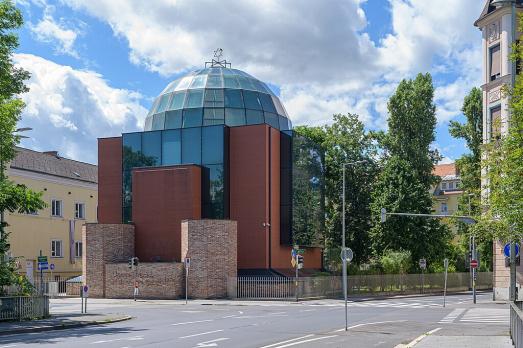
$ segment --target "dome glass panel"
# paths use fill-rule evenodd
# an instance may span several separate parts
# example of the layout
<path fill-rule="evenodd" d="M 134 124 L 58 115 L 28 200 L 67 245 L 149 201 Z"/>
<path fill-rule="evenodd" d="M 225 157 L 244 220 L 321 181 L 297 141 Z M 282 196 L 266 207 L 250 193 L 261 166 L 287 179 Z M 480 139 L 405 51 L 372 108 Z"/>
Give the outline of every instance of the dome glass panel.
<path fill-rule="evenodd" d="M 279 99 L 265 83 L 240 70 L 222 67 L 212 67 L 194 71 L 169 83 L 159 96 L 155 100 L 145 121 L 145 131 L 194 127 L 201 126 L 225 124 L 231 127 L 254 124 L 267 124 L 282 131 L 292 129 L 292 124 L 284 107 Z"/>

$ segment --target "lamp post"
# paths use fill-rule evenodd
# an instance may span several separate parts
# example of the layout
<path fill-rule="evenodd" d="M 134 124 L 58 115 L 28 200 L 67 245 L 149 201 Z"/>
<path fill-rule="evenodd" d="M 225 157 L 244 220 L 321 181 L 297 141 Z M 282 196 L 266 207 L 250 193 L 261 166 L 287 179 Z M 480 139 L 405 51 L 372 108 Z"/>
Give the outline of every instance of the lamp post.
<path fill-rule="evenodd" d="M 362 160 L 358 161 L 350 162 L 342 165 L 343 184 L 342 195 L 342 252 L 346 249 L 345 227 L 345 203 L 346 193 L 345 186 L 346 167 L 367 162 L 366 160 Z M 342 258 L 342 267 L 343 287 L 345 306 L 345 331 L 349 330 L 348 329 L 348 325 L 347 302 L 347 262 L 346 258 Z"/>

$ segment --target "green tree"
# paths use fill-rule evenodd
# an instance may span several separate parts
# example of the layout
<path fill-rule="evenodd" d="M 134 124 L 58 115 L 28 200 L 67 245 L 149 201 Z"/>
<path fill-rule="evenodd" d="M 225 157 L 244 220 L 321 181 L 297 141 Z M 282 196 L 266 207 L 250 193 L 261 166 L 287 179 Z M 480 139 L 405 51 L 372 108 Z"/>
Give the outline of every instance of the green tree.
<path fill-rule="evenodd" d="M 19 95 L 27 91 L 24 81 L 29 77 L 29 73 L 22 69 L 14 66 L 11 55 L 18 46 L 18 37 L 13 31 L 20 28 L 24 22 L 21 13 L 10 0 L 0 0 L 0 7 L 0 163 L 7 163 L 15 157 L 16 153 L 15 146 L 19 143 L 20 137 L 15 135 L 16 129 L 24 104 Z M 46 205 L 41 199 L 41 193 L 35 193 L 23 185 L 18 185 L 6 178 L 4 164 L 0 168 L 0 211 L 3 215 L 5 211 L 12 212 L 29 213 L 42 208 Z M 2 219 L 0 226 L 0 293 L 5 286 L 17 283 L 20 278 L 16 275 L 15 259 L 5 257 L 10 248 L 9 239 L 9 233 L 6 229 L 7 225 Z"/>
<path fill-rule="evenodd" d="M 342 227 L 341 219 L 342 215 L 342 166 L 346 163 L 364 160 L 366 162 L 351 166 L 347 166 L 346 175 L 346 244 L 354 250 L 354 263 L 359 264 L 368 260 L 370 256 L 370 242 L 368 234 L 370 227 L 370 196 L 378 168 L 375 159 L 377 151 L 377 147 L 370 134 L 366 132 L 363 124 L 355 114 L 338 114 L 333 116 L 333 124 L 322 127 L 296 127 L 296 131 L 312 140 L 321 146 L 324 150 L 325 176 L 325 194 L 326 198 L 325 209 L 325 246 L 327 255 L 333 255 L 327 262 L 335 267 L 339 262 L 339 249 L 342 237 L 341 233 Z"/>
<path fill-rule="evenodd" d="M 450 134 L 455 138 L 465 140 L 469 153 L 463 155 L 455 162 L 461 178 L 461 187 L 463 193 L 459 200 L 457 215 L 468 215 L 477 216 L 481 215 L 481 154 L 483 138 L 482 130 L 483 132 L 482 91 L 478 88 L 473 88 L 465 98 L 463 104 L 462 111 L 466 119 L 466 123 L 460 123 L 456 121 L 451 121 L 449 127 Z M 476 240 L 481 257 L 481 264 L 483 269 L 490 269 L 492 261 L 492 239 L 480 234 Z M 470 226 L 457 222 L 459 232 L 461 239 L 461 254 L 465 254 L 468 250 Z"/>
<path fill-rule="evenodd" d="M 383 270 L 385 274 L 402 274 L 406 273 L 410 266 L 412 262 L 411 253 L 408 251 L 401 251 L 387 250 L 382 256 L 380 260 Z"/>
<path fill-rule="evenodd" d="M 381 207 L 390 212 L 401 212 L 430 214 L 432 207 L 430 188 L 437 180 L 432 173 L 434 164 L 439 160 L 439 153 L 429 148 L 435 137 L 436 109 L 433 99 L 434 89 L 430 74 L 420 74 L 413 80 L 402 80 L 388 104 L 389 116 L 388 122 L 389 128 L 388 132 L 380 137 L 384 150 L 384 164 L 373 190 L 371 207 L 375 224 L 371 231 L 372 247 L 375 255 L 379 256 L 386 250 L 405 250 L 410 252 L 414 261 L 423 257 L 432 262 L 443 260 L 450 237 L 449 229 L 437 220 L 418 217 L 391 217 L 382 225 L 379 221 Z M 416 267 L 416 263 L 412 261 L 412 270 Z"/>

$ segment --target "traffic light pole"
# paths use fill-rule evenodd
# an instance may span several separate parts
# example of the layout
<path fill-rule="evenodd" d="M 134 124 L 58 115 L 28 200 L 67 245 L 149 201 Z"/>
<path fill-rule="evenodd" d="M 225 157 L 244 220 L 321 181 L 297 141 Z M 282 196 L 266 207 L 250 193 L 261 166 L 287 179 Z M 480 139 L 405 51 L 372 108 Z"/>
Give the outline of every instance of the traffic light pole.
<path fill-rule="evenodd" d="M 295 288 L 296 302 L 300 301 L 299 300 L 298 287 L 299 267 L 299 255 L 297 251 L 296 253 L 295 259 L 296 263 L 295 268 L 296 268 L 295 273 Z"/>

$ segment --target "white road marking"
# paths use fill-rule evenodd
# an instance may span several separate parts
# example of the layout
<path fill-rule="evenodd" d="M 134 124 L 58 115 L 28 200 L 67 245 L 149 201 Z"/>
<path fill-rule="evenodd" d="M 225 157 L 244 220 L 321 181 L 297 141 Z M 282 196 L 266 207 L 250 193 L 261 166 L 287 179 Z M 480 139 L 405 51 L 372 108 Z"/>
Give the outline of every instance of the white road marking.
<path fill-rule="evenodd" d="M 145 338 L 142 336 L 134 336 L 132 337 L 126 337 L 113 339 L 107 340 L 102 340 L 89 343 L 92 344 L 98 344 L 114 342 L 127 340 L 132 341 L 138 340 L 142 340 Z"/>
<path fill-rule="evenodd" d="M 363 323 L 351 326 L 346 329 L 351 329 L 363 326 L 370 325 L 375 325 L 380 324 L 391 323 L 404 322 L 408 320 L 397 320 L 393 321 L 383 321 L 379 322 Z M 332 333 L 345 331 L 345 328 L 343 328 L 341 329 L 330 332 Z"/>
<path fill-rule="evenodd" d="M 310 342 L 336 337 L 339 335 L 332 335 L 330 336 L 324 336 L 313 338 L 308 339 L 306 340 L 290 343 L 283 345 L 281 345 L 274 348 L 283 348 L 297 345 Z"/>
<path fill-rule="evenodd" d="M 0 346 L 0 348 L 9 348 L 17 346 L 16 344 L 12 344 L 10 345 L 6 345 Z"/>
<path fill-rule="evenodd" d="M 450 323 L 454 322 L 455 319 L 465 311 L 465 309 L 463 308 L 459 308 L 455 309 L 450 313 L 438 322 L 441 323 Z"/>
<path fill-rule="evenodd" d="M 202 313 L 206 311 L 199 311 L 191 310 L 187 310 L 185 311 L 181 311 L 179 312 L 186 313 Z"/>
<path fill-rule="evenodd" d="M 219 338 L 217 339 L 208 341 L 199 343 L 197 344 L 196 348 L 205 347 L 215 347 L 218 345 L 217 342 L 226 341 L 224 340 L 228 340 L 231 338 Z"/>
<path fill-rule="evenodd" d="M 406 345 L 402 344 L 400 344 L 394 347 L 395 348 L 411 348 L 413 347 L 422 340 L 426 337 L 440 330 L 442 328 L 436 328 L 426 333 L 421 335 Z"/>
<path fill-rule="evenodd" d="M 295 341 L 306 338 L 312 337 L 314 336 L 313 334 L 309 334 L 309 335 L 304 336 L 288 340 L 280 342 L 279 342 L 272 344 L 261 347 L 259 348 L 268 348 L 277 346 L 281 344 L 285 344 L 286 343 Z"/>
<path fill-rule="evenodd" d="M 210 319 L 208 320 L 193 321 L 189 322 L 185 322 L 170 324 L 173 326 L 185 325 L 199 323 L 205 322 L 209 322 L 214 321 Z"/>
<path fill-rule="evenodd" d="M 190 335 L 178 337 L 181 339 L 189 338 L 194 337 L 210 334 L 218 332 L 222 332 L 225 330 L 222 329 L 218 330 L 217 330 L 206 332 Z"/>

